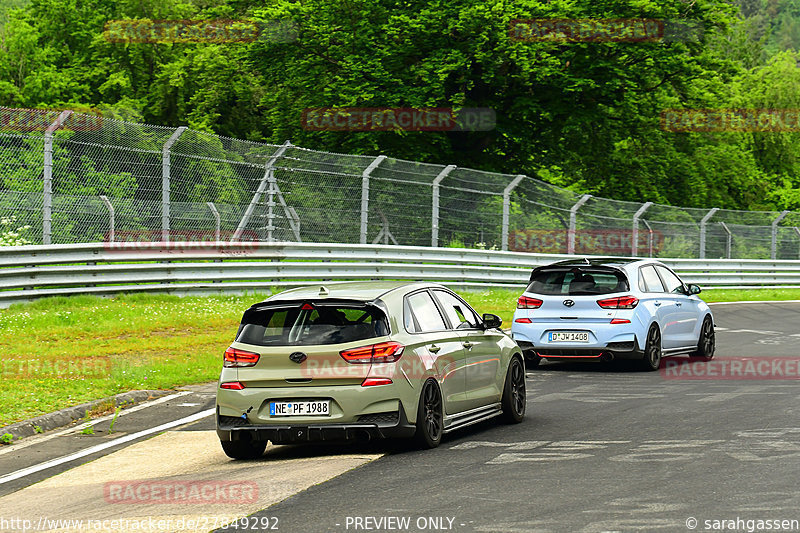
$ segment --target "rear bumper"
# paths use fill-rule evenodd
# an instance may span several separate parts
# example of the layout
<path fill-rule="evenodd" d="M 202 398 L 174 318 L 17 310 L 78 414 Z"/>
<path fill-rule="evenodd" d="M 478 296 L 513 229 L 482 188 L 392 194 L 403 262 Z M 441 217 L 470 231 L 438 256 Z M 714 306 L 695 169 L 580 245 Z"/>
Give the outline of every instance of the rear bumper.
<path fill-rule="evenodd" d="M 245 420 L 233 417 L 220 416 L 218 408 L 216 419 L 217 423 L 217 433 L 221 441 L 249 440 L 270 441 L 274 444 L 285 444 L 311 442 L 357 440 L 367 440 L 375 438 L 404 438 L 414 436 L 417 427 L 409 421 L 401 404 L 398 412 L 363 415 L 358 421 L 349 423 L 311 424 L 294 424 L 290 423 L 274 424 L 248 424 Z"/>
<path fill-rule="evenodd" d="M 532 342 L 522 341 L 516 341 L 520 347 L 527 356 L 537 356 L 543 359 L 549 360 L 572 361 L 599 361 L 604 362 L 618 359 L 623 360 L 636 360 L 644 358 L 644 352 L 638 346 L 638 342 L 634 337 L 634 341 L 612 342 L 600 347 L 571 346 L 535 346 Z"/>

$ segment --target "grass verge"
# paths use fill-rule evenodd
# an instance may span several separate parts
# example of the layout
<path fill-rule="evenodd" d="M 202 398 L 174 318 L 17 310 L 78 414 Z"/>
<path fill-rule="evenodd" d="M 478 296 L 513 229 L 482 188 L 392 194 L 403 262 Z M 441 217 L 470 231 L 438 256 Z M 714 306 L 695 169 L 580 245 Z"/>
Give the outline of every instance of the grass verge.
<path fill-rule="evenodd" d="M 222 353 L 234 337 L 242 312 L 250 305 L 265 298 L 265 294 L 233 296 L 187 297 L 141 294 L 106 298 L 83 296 L 52 298 L 0 310 L 0 348 L 3 354 L 0 366 L 0 426 L 106 396 L 137 389 L 168 389 L 188 384 L 215 380 L 219 375 Z M 461 291 L 466 300 L 480 313 L 491 312 L 500 316 L 507 327 L 511 322 L 519 291 L 503 289 Z M 700 295 L 708 301 L 774 300 L 800 299 L 800 289 L 755 289 L 751 290 L 709 290 Z"/>

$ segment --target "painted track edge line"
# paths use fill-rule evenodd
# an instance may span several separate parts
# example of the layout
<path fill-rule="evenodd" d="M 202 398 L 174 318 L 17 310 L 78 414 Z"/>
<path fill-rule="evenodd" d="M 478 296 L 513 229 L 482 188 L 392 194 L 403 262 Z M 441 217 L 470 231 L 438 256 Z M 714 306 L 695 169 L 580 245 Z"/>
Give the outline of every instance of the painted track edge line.
<path fill-rule="evenodd" d="M 211 415 L 215 413 L 216 409 L 212 408 L 207 410 L 199 412 L 189 416 L 121 437 L 115 440 L 93 446 L 68 455 L 46 461 L 5 475 L 0 478 L 0 485 L 26 476 L 35 473 L 84 457 L 145 436 L 196 421 Z"/>

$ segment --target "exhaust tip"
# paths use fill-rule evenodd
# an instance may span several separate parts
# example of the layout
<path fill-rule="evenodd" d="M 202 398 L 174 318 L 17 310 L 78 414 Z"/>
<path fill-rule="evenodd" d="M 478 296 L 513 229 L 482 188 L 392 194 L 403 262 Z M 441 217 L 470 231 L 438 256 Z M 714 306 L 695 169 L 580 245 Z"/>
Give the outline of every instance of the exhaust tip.
<path fill-rule="evenodd" d="M 609 362 L 614 360 L 614 356 L 613 353 L 608 352 L 604 352 L 601 357 L 600 360 L 603 362 Z"/>

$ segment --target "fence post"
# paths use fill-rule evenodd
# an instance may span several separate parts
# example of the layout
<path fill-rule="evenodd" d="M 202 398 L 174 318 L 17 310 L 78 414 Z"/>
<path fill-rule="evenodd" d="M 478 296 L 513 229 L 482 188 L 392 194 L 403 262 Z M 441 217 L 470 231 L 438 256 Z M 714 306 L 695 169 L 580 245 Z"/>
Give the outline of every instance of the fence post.
<path fill-rule="evenodd" d="M 726 258 L 729 259 L 731 258 L 732 240 L 732 233 L 724 222 L 719 222 L 720 226 L 722 227 L 726 234 Z"/>
<path fill-rule="evenodd" d="M 638 253 L 638 228 L 639 220 L 641 216 L 649 207 L 653 205 L 653 202 L 646 202 L 638 209 L 634 215 L 633 219 L 632 234 L 632 256 L 636 257 Z"/>
<path fill-rule="evenodd" d="M 633 230 L 631 233 L 631 256 L 636 257 L 639 253 L 639 218 L 649 209 L 653 202 L 645 202 L 633 215 Z"/>
<path fill-rule="evenodd" d="M 162 242 L 168 242 L 170 229 L 170 185 L 171 173 L 170 168 L 171 164 L 170 149 L 188 127 L 178 127 L 165 143 L 162 148 L 162 226 L 161 230 L 162 234 Z"/>
<path fill-rule="evenodd" d="M 232 242 L 239 240 L 251 217 L 262 195 L 270 181 L 274 166 L 277 161 L 292 144 L 288 139 L 267 161 L 265 165 L 265 173 L 259 184 L 255 193 L 244 213 L 231 239 Z M 272 225 L 271 219 L 269 224 Z"/>
<path fill-rule="evenodd" d="M 795 232 L 798 236 L 799 239 L 800 237 L 800 228 L 799 228 L 796 226 L 793 227 L 793 228 Z M 800 250 L 798 253 L 798 258 L 800 258 Z"/>
<path fill-rule="evenodd" d="M 526 176 L 524 175 L 517 175 L 503 191 L 502 234 L 502 250 L 504 251 L 508 250 L 509 225 L 510 211 L 510 194 Z"/>
<path fill-rule="evenodd" d="M 220 216 L 218 210 L 213 202 L 206 202 L 207 205 L 215 219 L 215 241 L 220 243 L 221 231 L 221 227 Z"/>
<path fill-rule="evenodd" d="M 53 144 L 53 134 L 73 112 L 70 110 L 64 110 L 56 119 L 53 123 L 49 125 L 45 132 L 44 139 L 44 144 L 43 189 L 43 231 L 42 240 L 44 245 L 51 245 L 52 223 L 52 166 Z"/>
<path fill-rule="evenodd" d="M 453 170 L 457 168 L 456 165 L 449 165 L 440 172 L 432 182 L 432 215 L 431 238 L 431 247 L 438 247 L 439 227 L 439 215 L 440 193 L 440 182 L 449 175 Z"/>
<path fill-rule="evenodd" d="M 576 214 L 579 208 L 587 202 L 593 195 L 585 194 L 571 207 L 568 234 L 568 247 L 567 254 L 575 254 L 575 243 L 576 221 Z"/>
<path fill-rule="evenodd" d="M 361 210 L 360 237 L 360 244 L 367 244 L 368 217 L 369 205 L 369 180 L 371 172 L 388 156 L 380 155 L 373 160 L 362 173 L 362 187 Z"/>
<path fill-rule="evenodd" d="M 649 235 L 648 236 L 648 257 L 651 258 L 653 257 L 653 229 L 645 218 L 640 221 L 647 227 Z"/>
<path fill-rule="evenodd" d="M 700 242 L 699 259 L 705 259 L 706 243 L 706 225 L 708 221 L 720 208 L 713 208 L 701 219 L 700 226 Z"/>
<path fill-rule="evenodd" d="M 778 224 L 790 213 L 789 209 L 784 211 L 782 211 L 776 219 L 772 221 L 771 226 L 771 259 L 775 260 L 777 256 L 777 230 Z"/>
<path fill-rule="evenodd" d="M 99 197 L 104 204 L 107 209 L 109 213 L 109 233 L 108 242 L 115 243 L 115 210 L 113 206 L 109 200 L 106 195 L 100 195 Z"/>

